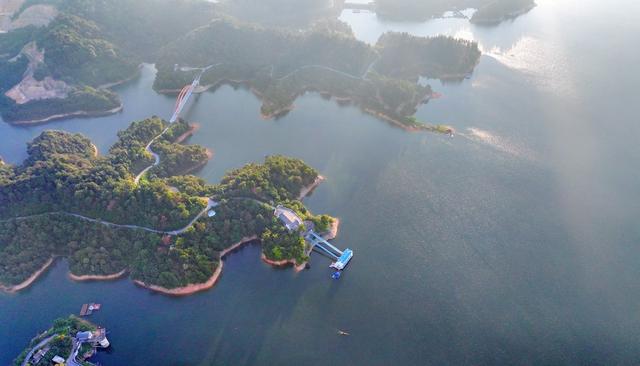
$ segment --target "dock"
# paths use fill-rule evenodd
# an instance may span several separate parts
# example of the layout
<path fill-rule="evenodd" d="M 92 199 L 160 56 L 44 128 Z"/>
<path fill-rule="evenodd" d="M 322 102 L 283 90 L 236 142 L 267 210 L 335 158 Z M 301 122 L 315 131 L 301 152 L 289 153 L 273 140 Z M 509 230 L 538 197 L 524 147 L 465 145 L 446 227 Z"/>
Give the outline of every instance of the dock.
<path fill-rule="evenodd" d="M 79 315 L 82 317 L 83 316 L 87 316 L 92 315 L 93 311 L 97 311 L 101 309 L 101 304 L 97 303 L 86 303 L 82 305 Z"/>
<path fill-rule="evenodd" d="M 315 249 L 336 261 L 329 266 L 338 270 L 343 270 L 353 257 L 354 254 L 352 250 L 348 248 L 343 251 L 333 245 L 312 230 L 309 230 L 304 236 L 310 247 L 309 252 L 314 249 Z"/>
<path fill-rule="evenodd" d="M 314 225 L 310 222 L 304 222 L 295 211 L 279 204 L 274 211 L 274 216 L 279 219 L 289 232 L 299 231 L 300 227 L 306 228 L 305 232 L 300 234 L 307 243 L 305 255 L 309 256 L 314 249 L 334 260 L 330 267 L 338 270 L 338 276 L 333 278 L 339 278 L 339 272 L 344 269 L 353 257 L 354 254 L 352 250 L 348 248 L 343 251 L 330 243 L 322 236 L 314 232 Z"/>
<path fill-rule="evenodd" d="M 348 249 L 345 249 L 343 253 L 336 261 L 329 266 L 338 270 L 343 270 L 352 258 L 353 256 L 353 251 L 347 248 Z"/>

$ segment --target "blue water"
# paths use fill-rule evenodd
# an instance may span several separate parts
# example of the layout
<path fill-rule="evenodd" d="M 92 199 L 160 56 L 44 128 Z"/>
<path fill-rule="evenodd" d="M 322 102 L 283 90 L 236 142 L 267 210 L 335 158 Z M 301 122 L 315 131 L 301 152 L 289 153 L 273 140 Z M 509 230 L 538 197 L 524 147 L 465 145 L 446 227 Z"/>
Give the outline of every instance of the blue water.
<path fill-rule="evenodd" d="M 291 114 L 272 122 L 259 118 L 260 103 L 249 91 L 227 87 L 200 96 L 184 117 L 203 126 L 190 141 L 212 148 L 216 156 L 199 174 L 215 183 L 225 171 L 274 153 L 302 158 L 328 178 L 305 202 L 314 212 L 331 214 L 342 219 L 337 245 L 354 249 L 355 256 L 339 281 L 332 280 L 328 260 L 314 254 L 309 271 L 276 270 L 259 261 L 259 246 L 249 246 L 227 258 L 220 282 L 210 291 L 183 298 L 167 298 L 136 287 L 129 280 L 78 284 L 66 279 L 66 262 L 60 261 L 30 289 L 15 295 L 0 294 L 0 365 L 9 363 L 38 331 L 46 328 L 55 317 L 77 312 L 84 301 L 101 302 L 104 308 L 91 319 L 109 328 L 113 350 L 95 358 L 106 365 L 150 365 L 355 364 L 359 365 L 528 364 L 636 364 L 640 358 L 640 284 L 640 225 L 640 171 L 638 76 L 638 5 L 630 0 L 612 3 L 539 0 L 536 8 L 524 16 L 494 28 L 474 27 L 460 19 L 422 23 L 386 23 L 367 13 L 342 13 L 359 38 L 372 43 L 386 29 L 408 30 L 417 34 L 447 33 L 477 40 L 485 52 L 471 79 L 455 84 L 431 83 L 443 96 L 420 108 L 417 116 L 424 121 L 450 124 L 457 129 L 456 137 L 404 132 L 350 107 L 341 107 L 312 93 L 300 98 Z M 0 122 L 0 155 L 13 163 L 25 158 L 24 143 L 46 128 L 83 132 L 105 152 L 128 122 L 154 114 L 168 117 L 174 101 L 150 90 L 154 69 L 147 65 L 140 80 L 119 88 L 126 106 L 123 114 L 101 118 L 65 121 L 21 129 Z M 337 335 L 338 329 L 350 332 L 350 336 Z"/>

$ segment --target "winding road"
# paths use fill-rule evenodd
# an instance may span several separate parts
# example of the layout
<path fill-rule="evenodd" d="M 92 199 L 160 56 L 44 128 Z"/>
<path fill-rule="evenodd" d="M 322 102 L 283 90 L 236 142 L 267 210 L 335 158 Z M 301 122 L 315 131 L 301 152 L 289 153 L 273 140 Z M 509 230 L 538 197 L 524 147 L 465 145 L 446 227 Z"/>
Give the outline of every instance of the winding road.
<path fill-rule="evenodd" d="M 219 204 L 210 198 L 207 198 L 207 206 L 197 214 L 185 227 L 170 231 L 162 230 L 136 225 L 122 224 L 118 224 L 98 219 L 85 216 L 80 214 L 63 211 L 59 211 L 23 216 L 16 217 L 8 219 L 0 220 L 0 222 L 7 222 L 15 220 L 23 220 L 36 217 L 57 214 L 71 216 L 86 221 L 100 224 L 111 227 L 142 230 L 154 233 L 161 234 L 177 235 L 181 234 L 193 226 L 195 222 L 211 209 Z M 150 165 L 142 170 L 134 179 L 136 187 L 144 175 L 152 168 L 159 165 L 161 160 L 160 155 L 154 152 L 151 148 L 154 142 L 163 136 L 169 130 L 170 124 L 159 134 L 151 139 L 145 147 L 145 150 L 153 156 L 154 162 Z M 202 74 L 211 68 L 220 65 L 216 64 L 201 68 L 201 72 L 196 78 L 190 87 L 189 97 L 198 84 Z M 180 113 L 186 102 L 179 99 L 176 108 L 174 112 L 174 116 Z"/>
<path fill-rule="evenodd" d="M 160 164 L 160 155 L 152 151 L 151 146 L 155 141 L 166 133 L 170 127 L 170 126 L 163 130 L 160 134 L 155 137 L 146 145 L 145 150 L 153 156 L 154 160 L 153 164 L 149 166 L 144 169 L 135 177 L 134 182 L 137 187 L 142 177 L 151 169 L 156 166 Z"/>
<path fill-rule="evenodd" d="M 33 353 L 40 349 L 50 342 L 56 335 L 53 335 L 46 338 L 33 347 L 25 357 L 21 365 L 22 366 L 27 366 L 29 362 L 28 362 L 31 358 L 33 355 Z"/>
<path fill-rule="evenodd" d="M 121 228 L 143 230 L 149 232 L 160 234 L 178 235 L 183 233 L 195 224 L 195 222 L 212 208 L 217 206 L 219 203 L 209 198 L 207 206 L 196 215 L 185 227 L 169 231 L 156 229 L 137 225 L 123 224 L 119 224 L 85 216 L 80 214 L 72 213 L 64 211 L 57 211 L 24 216 L 21 216 L 8 219 L 0 220 L 0 223 L 14 221 L 24 220 L 41 216 L 56 215 L 62 215 L 71 216 L 86 221 L 116 228 Z"/>
<path fill-rule="evenodd" d="M 372 61 L 364 72 L 361 76 L 355 75 L 326 66 L 317 64 L 304 65 L 298 68 L 279 78 L 274 78 L 273 81 L 280 81 L 284 80 L 301 71 L 305 69 L 315 68 L 334 72 L 336 73 L 355 80 L 367 80 L 366 76 L 373 68 L 379 59 L 379 55 L 375 60 Z M 273 76 L 273 64 L 271 74 Z"/>

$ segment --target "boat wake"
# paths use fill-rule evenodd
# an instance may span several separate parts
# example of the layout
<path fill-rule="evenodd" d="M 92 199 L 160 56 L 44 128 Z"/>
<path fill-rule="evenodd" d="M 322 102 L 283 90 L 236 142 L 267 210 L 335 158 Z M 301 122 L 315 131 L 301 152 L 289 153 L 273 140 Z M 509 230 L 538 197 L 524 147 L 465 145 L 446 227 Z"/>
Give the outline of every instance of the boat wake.
<path fill-rule="evenodd" d="M 512 142 L 505 138 L 492 133 L 488 131 L 473 127 L 466 128 L 466 132 L 456 134 L 457 135 L 478 143 L 489 146 L 495 150 L 518 158 L 522 158 L 533 161 L 536 160 L 535 155 L 532 151 L 525 147 Z"/>

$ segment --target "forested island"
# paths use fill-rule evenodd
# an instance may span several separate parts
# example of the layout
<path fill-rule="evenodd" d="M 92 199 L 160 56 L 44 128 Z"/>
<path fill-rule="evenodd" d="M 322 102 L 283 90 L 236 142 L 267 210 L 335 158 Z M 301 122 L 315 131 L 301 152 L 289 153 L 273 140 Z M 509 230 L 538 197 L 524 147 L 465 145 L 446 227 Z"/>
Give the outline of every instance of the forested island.
<path fill-rule="evenodd" d="M 494 0 L 478 8 L 478 9 L 473 15 L 470 20 L 472 23 L 479 24 L 494 25 L 506 20 L 515 18 L 531 10 L 535 5 L 535 0 Z"/>
<path fill-rule="evenodd" d="M 419 105 L 428 101 L 432 93 L 431 88 L 417 83 L 418 76 L 443 79 L 460 79 L 472 72 L 480 56 L 477 43 L 446 37 L 422 38 L 401 34 L 386 34 L 374 47 L 357 40 L 348 25 L 335 19 L 335 7 L 322 0 L 309 0 L 302 4 L 288 0 L 270 0 L 279 8 L 296 7 L 301 11 L 332 14 L 305 25 L 304 30 L 260 25 L 237 20 L 231 15 L 245 3 L 241 0 L 228 1 L 218 4 L 202 1 L 156 0 L 115 0 L 110 2 L 82 0 L 29 0 L 12 16 L 17 19 L 36 8 L 45 13 L 31 23 L 24 21 L 8 32 L 0 35 L 0 112 L 5 121 L 18 124 L 47 122 L 53 119 L 114 113 L 123 108 L 118 96 L 108 88 L 135 77 L 141 62 L 154 62 L 159 70 L 153 88 L 161 93 L 174 93 L 193 80 L 198 67 L 213 65 L 202 78 L 202 83 L 211 88 L 224 84 L 248 86 L 262 101 L 261 113 L 267 118 L 280 116 L 291 110 L 297 97 L 310 90 L 342 103 L 352 103 L 367 112 L 407 129 L 424 128 L 411 119 Z M 403 41 L 401 46 L 394 45 L 392 41 Z"/>
<path fill-rule="evenodd" d="M 322 233 L 328 231 L 335 220 L 325 215 L 312 215 L 299 200 L 305 191 L 319 182 L 318 172 L 297 159 L 275 156 L 267 157 L 263 164 L 250 164 L 226 174 L 219 184 L 211 185 L 196 177 L 180 174 L 190 167 L 202 166 L 209 157 L 199 145 L 182 146 L 175 142 L 191 130 L 188 123 L 180 121 L 170 125 L 159 117 L 133 122 L 130 127 L 118 134 L 119 139 L 105 156 L 99 156 L 90 141 L 81 135 L 57 131 L 45 131 L 27 145 L 28 158 L 19 166 L 0 164 L 0 287 L 8 291 L 19 290 L 35 279 L 34 275 L 51 264 L 53 257 L 68 257 L 71 274 L 77 279 L 115 278 L 126 273 L 139 284 L 167 292 L 173 289 L 214 282 L 222 269 L 221 257 L 231 247 L 251 240 L 262 239 L 264 259 L 302 264 L 307 260 L 304 241 L 295 233 L 289 233 L 273 215 L 273 206 L 285 203 Z M 161 156 L 160 164 L 151 169 L 136 185 L 135 176 L 154 160 L 144 146 L 168 127 L 168 131 L 151 145 Z M 210 206 L 209 202 L 215 202 L 215 216 L 203 215 Z"/>
<path fill-rule="evenodd" d="M 47 366 L 55 363 L 53 358 L 59 357 L 65 360 L 69 359 L 73 359 L 72 354 L 75 348 L 73 347 L 78 347 L 78 357 L 74 358 L 82 363 L 82 365 L 94 365 L 85 360 L 94 354 L 95 348 L 99 346 L 96 339 L 106 339 L 104 328 L 98 328 L 95 324 L 72 315 L 66 318 L 59 318 L 55 320 L 50 328 L 34 337 L 23 351 L 13 362 L 13 366 L 21 366 L 26 360 L 28 365 L 35 366 Z M 97 342 L 79 342 L 76 337 L 79 332 L 90 334 Z"/>
<path fill-rule="evenodd" d="M 405 0 L 375 0 L 375 9 L 377 14 L 384 18 L 403 21 L 424 21 L 433 18 L 441 17 L 446 11 L 457 11 L 469 8 L 477 9 L 470 20 L 471 23 L 482 24 L 497 24 L 505 20 L 513 18 L 525 13 L 535 6 L 535 0 L 447 0 L 427 1 Z"/>

